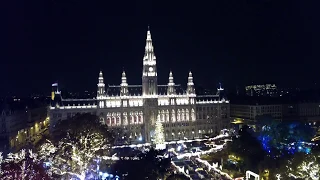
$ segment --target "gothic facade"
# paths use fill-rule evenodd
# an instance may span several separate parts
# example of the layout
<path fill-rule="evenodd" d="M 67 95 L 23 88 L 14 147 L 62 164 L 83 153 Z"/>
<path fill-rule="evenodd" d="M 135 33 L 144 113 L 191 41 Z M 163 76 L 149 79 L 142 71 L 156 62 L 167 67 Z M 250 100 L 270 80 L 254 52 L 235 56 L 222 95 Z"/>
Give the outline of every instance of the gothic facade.
<path fill-rule="evenodd" d="M 219 93 L 224 90 L 220 87 L 216 95 L 208 95 L 202 96 L 196 95 L 193 79 L 193 74 L 189 72 L 187 80 L 187 88 L 183 90 L 180 85 L 175 84 L 172 71 L 169 74 L 168 83 L 160 86 L 157 82 L 157 63 L 152 42 L 150 30 L 148 29 L 144 56 L 143 61 L 142 85 L 129 85 L 127 82 L 126 73 L 122 71 L 121 84 L 118 86 L 106 86 L 104 82 L 103 73 L 99 72 L 97 96 L 95 99 L 62 99 L 61 93 L 58 89 L 57 84 L 53 84 L 52 101 L 50 109 L 50 124 L 52 130 L 57 121 L 66 119 L 78 113 L 90 113 L 98 115 L 102 123 L 112 128 L 120 128 L 126 137 L 133 141 L 151 142 L 154 134 L 154 126 L 157 120 L 163 123 L 165 138 L 167 140 L 174 140 L 194 138 L 213 135 L 218 133 L 222 129 L 228 127 L 230 120 L 230 107 L 229 102 L 220 96 Z"/>

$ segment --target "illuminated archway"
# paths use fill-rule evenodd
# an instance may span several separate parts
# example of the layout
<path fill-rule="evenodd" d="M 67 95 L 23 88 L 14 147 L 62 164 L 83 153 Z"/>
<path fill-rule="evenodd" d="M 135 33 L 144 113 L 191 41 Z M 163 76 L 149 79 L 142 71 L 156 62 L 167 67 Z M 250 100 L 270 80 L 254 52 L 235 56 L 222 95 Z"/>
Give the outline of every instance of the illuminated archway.
<path fill-rule="evenodd" d="M 254 176 L 254 180 L 259 180 L 259 175 L 251 171 L 246 171 L 246 180 L 249 180 L 250 176 Z"/>

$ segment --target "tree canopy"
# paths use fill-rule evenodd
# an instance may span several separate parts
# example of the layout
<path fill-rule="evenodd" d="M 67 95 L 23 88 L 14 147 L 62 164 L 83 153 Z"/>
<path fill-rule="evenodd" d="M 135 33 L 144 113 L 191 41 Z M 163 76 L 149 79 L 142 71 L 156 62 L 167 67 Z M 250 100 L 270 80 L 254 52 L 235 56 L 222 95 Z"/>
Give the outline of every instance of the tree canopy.
<path fill-rule="evenodd" d="M 32 151 L 28 151 L 22 150 L 21 151 L 15 154 L 9 154 L 7 159 L 1 163 L 1 170 L 0 179 L 17 179 L 22 180 L 26 179 L 31 180 L 49 180 L 50 178 L 45 169 L 42 162 L 38 159 L 36 154 L 32 153 Z"/>
<path fill-rule="evenodd" d="M 88 171 L 91 171 L 95 164 L 96 159 L 109 154 L 110 147 L 114 141 L 114 135 L 108 130 L 107 126 L 101 124 L 97 116 L 89 114 L 79 114 L 74 117 L 67 120 L 60 121 L 56 126 L 56 130 L 51 139 L 46 141 L 41 147 L 39 153 L 42 159 L 50 162 L 52 173 L 60 175 L 71 175 L 76 176 L 81 179 L 84 179 L 85 175 Z"/>
<path fill-rule="evenodd" d="M 106 143 L 113 144 L 115 138 L 114 135 L 110 129 L 105 125 L 101 124 L 101 123 L 98 117 L 89 113 L 84 113 L 86 114 L 77 114 L 73 117 L 66 120 L 60 120 L 55 126 L 55 130 L 51 139 L 51 140 L 55 141 L 59 141 L 64 138 L 68 135 L 72 137 L 79 137 L 83 135 L 83 134 L 94 133 L 98 133 L 102 135 L 104 137 L 106 137 Z"/>

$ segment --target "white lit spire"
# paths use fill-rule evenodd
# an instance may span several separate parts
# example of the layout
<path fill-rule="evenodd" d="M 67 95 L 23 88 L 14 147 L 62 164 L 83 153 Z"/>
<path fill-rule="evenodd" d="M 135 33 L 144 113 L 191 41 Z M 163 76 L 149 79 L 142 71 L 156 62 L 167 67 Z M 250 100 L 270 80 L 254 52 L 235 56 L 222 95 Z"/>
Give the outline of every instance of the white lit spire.
<path fill-rule="evenodd" d="M 169 76 L 169 81 L 168 85 L 175 85 L 174 82 L 172 71 L 170 71 Z"/>
<path fill-rule="evenodd" d="M 148 28 L 146 42 L 145 50 L 144 61 L 149 61 L 149 65 L 153 65 L 155 64 L 156 57 L 155 57 L 153 44 L 152 43 L 151 33 L 149 27 Z M 154 64 L 152 64 L 153 62 Z"/>
<path fill-rule="evenodd" d="M 103 74 L 101 70 L 99 73 L 99 83 L 104 83 L 103 80 Z"/>
<path fill-rule="evenodd" d="M 193 86 L 194 85 L 193 80 L 192 73 L 190 70 L 188 80 L 188 86 L 191 86 L 189 85 Z"/>
<path fill-rule="evenodd" d="M 223 89 L 221 83 L 219 83 L 219 88 L 216 90 L 221 91 L 225 90 Z"/>
<path fill-rule="evenodd" d="M 187 93 L 190 94 L 195 94 L 195 92 L 193 80 L 192 72 L 190 71 L 189 73 L 187 87 Z"/>
<path fill-rule="evenodd" d="M 124 70 L 122 73 L 121 84 L 121 86 L 128 86 L 127 81 L 126 74 Z"/>
<path fill-rule="evenodd" d="M 219 88 L 217 88 L 217 95 L 221 95 L 221 92 L 225 90 L 223 89 L 221 83 L 219 83 Z"/>
<path fill-rule="evenodd" d="M 99 72 L 98 85 L 97 83 L 98 89 L 97 94 L 97 98 L 101 98 L 101 97 L 105 96 L 105 86 L 104 82 L 103 75 L 102 71 Z"/>
<path fill-rule="evenodd" d="M 169 95 L 176 94 L 176 91 L 174 86 L 175 86 L 173 75 L 171 71 L 170 71 L 169 75 L 169 79 L 167 93 Z"/>
<path fill-rule="evenodd" d="M 127 96 L 129 95 L 128 90 L 128 85 L 125 71 L 122 72 L 121 82 L 120 87 L 121 85 L 121 96 Z"/>

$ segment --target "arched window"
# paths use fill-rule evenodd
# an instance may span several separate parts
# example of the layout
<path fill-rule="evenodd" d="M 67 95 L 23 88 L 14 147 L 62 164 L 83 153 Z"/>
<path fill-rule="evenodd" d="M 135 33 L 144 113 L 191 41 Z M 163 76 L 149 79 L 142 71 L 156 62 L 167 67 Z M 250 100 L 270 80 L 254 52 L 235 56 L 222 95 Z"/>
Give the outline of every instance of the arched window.
<path fill-rule="evenodd" d="M 181 111 L 181 121 L 185 121 L 185 112 L 183 108 Z"/>
<path fill-rule="evenodd" d="M 142 124 L 143 122 L 143 114 L 141 110 L 139 113 L 139 123 Z"/>
<path fill-rule="evenodd" d="M 120 125 L 120 116 L 117 116 L 116 124 L 119 125 Z"/>
<path fill-rule="evenodd" d="M 165 120 L 165 114 L 164 110 L 162 110 L 161 115 L 161 122 L 164 122 Z"/>
<path fill-rule="evenodd" d="M 106 123 L 109 127 L 111 124 L 111 117 L 107 117 L 106 122 Z"/>
<path fill-rule="evenodd" d="M 105 124 L 105 121 L 103 117 L 100 117 L 99 119 L 101 124 Z"/>
<path fill-rule="evenodd" d="M 127 112 L 124 112 L 123 115 L 123 125 L 128 125 L 128 121 Z"/>
<path fill-rule="evenodd" d="M 190 110 L 186 109 L 186 121 L 189 121 L 189 111 Z"/>
<path fill-rule="evenodd" d="M 112 119 L 112 125 L 111 123 L 112 126 L 116 125 L 116 117 L 113 116 Z"/>
<path fill-rule="evenodd" d="M 138 122 L 138 115 L 136 115 L 134 116 L 135 120 L 134 118 L 134 123 L 137 124 Z"/>
<path fill-rule="evenodd" d="M 180 108 L 179 110 L 178 108 L 177 115 L 177 121 L 180 122 L 181 118 Z"/>
<path fill-rule="evenodd" d="M 166 122 L 169 122 L 169 110 L 167 110 L 166 113 Z"/>
<path fill-rule="evenodd" d="M 134 124 L 134 119 L 133 115 L 130 115 L 130 124 Z"/>
<path fill-rule="evenodd" d="M 171 121 L 173 122 L 177 121 L 176 120 L 175 110 L 173 109 L 171 113 Z"/>
<path fill-rule="evenodd" d="M 194 121 L 196 120 L 195 113 L 194 109 L 192 107 L 191 114 L 191 120 Z"/>

